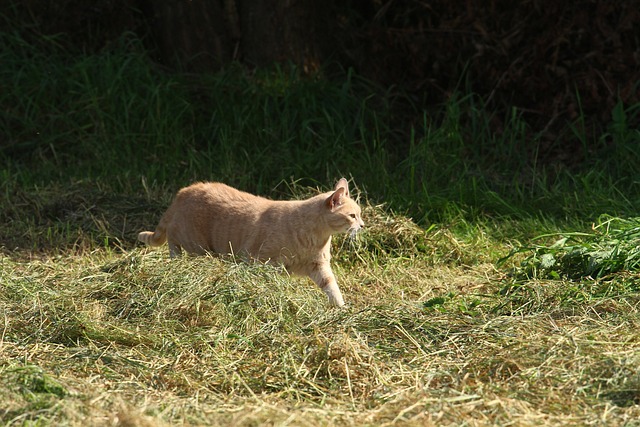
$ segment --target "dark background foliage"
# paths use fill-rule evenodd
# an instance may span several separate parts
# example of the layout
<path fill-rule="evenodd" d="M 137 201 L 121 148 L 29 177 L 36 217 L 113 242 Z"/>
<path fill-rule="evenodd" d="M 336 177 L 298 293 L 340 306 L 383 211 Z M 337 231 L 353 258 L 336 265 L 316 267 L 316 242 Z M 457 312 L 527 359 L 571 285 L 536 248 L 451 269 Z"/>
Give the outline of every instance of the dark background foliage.
<path fill-rule="evenodd" d="M 167 68 L 199 72 L 216 71 L 233 62 L 241 62 L 248 68 L 286 62 L 295 64 L 308 73 L 320 71 L 331 77 L 337 71 L 351 69 L 386 88 L 401 91 L 419 109 L 442 105 L 457 92 L 478 94 L 486 110 L 494 113 L 491 119 L 492 132 L 501 133 L 512 114 L 520 115 L 530 127 L 530 135 L 537 136 L 551 153 L 546 159 L 568 163 L 578 161 L 588 154 L 588 148 L 578 145 L 575 139 L 565 145 L 556 143 L 564 138 L 568 123 L 576 123 L 587 139 L 595 139 L 611 120 L 611 112 L 618 101 L 626 106 L 640 103 L 640 2 L 600 0 L 562 2 L 543 0 L 472 2 L 397 0 L 352 0 L 348 1 L 300 0 L 191 0 L 111 0 L 98 2 L 29 0 L 18 2 L 6 0 L 4 30 L 20 32 L 27 40 L 46 35 L 63 34 L 59 41 L 72 51 L 93 52 L 108 48 L 126 32 L 133 32 L 144 41 L 154 61 Z M 636 113 L 627 125 L 637 127 L 639 119 Z"/>

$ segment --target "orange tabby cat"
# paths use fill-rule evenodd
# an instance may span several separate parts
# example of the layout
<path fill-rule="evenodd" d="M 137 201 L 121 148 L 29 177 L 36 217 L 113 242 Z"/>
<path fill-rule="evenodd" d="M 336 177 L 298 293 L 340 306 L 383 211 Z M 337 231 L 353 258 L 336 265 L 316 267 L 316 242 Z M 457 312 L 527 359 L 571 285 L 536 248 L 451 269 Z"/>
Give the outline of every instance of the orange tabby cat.
<path fill-rule="evenodd" d="M 343 177 L 336 185 L 334 191 L 318 195 L 305 200 L 285 201 L 274 201 L 237 190 L 221 183 L 197 183 L 180 190 L 154 232 L 146 231 L 139 233 L 138 239 L 151 246 L 159 246 L 168 241 L 170 256 L 175 257 L 181 254 L 183 249 L 190 253 L 201 254 L 207 252 L 245 254 L 262 261 L 282 263 L 290 273 L 309 276 L 324 291 L 332 305 L 344 306 L 343 298 L 330 265 L 331 235 L 346 232 L 356 233 L 364 226 L 359 205 L 349 197 L 348 183 Z"/>

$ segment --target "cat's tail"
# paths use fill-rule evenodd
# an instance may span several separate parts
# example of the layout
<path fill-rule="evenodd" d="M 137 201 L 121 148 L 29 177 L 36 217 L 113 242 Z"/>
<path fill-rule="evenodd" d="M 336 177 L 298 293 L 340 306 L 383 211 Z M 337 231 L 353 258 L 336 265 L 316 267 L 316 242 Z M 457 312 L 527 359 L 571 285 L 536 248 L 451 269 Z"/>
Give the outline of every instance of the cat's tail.
<path fill-rule="evenodd" d="M 154 247 L 163 245 L 167 240 L 167 235 L 166 231 L 169 214 L 169 209 L 163 216 L 160 221 L 156 228 L 155 232 L 147 231 L 140 232 L 138 235 L 138 240 L 150 246 Z"/>
<path fill-rule="evenodd" d="M 138 240 L 150 246 L 159 246 L 163 245 L 166 241 L 166 230 L 162 227 L 159 226 L 155 231 L 156 232 L 146 231 L 140 232 L 138 235 Z"/>

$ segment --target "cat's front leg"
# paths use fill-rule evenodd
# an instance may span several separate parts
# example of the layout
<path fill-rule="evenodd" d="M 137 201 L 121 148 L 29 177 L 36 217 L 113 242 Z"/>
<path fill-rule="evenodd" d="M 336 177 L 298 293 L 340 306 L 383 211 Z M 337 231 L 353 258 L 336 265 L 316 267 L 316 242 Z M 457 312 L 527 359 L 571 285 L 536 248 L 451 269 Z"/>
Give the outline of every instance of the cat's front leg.
<path fill-rule="evenodd" d="M 333 272 L 328 264 L 318 264 L 309 273 L 310 278 L 320 287 L 327 296 L 331 305 L 334 306 L 340 307 L 344 306 L 344 301 Z"/>

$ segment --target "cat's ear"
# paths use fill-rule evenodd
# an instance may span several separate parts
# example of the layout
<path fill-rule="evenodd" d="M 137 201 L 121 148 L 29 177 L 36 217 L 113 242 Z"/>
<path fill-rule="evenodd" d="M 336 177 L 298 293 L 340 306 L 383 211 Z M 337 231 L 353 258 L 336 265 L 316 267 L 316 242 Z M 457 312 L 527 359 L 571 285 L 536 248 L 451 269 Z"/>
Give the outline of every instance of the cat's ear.
<path fill-rule="evenodd" d="M 349 197 L 348 181 L 344 178 L 341 178 L 337 183 L 334 189 L 336 191 L 340 188 L 344 188 L 345 193 L 343 194 L 347 197 Z"/>
<path fill-rule="evenodd" d="M 333 210 L 342 205 L 343 201 L 343 197 L 345 197 L 346 191 L 344 187 L 338 187 L 334 192 L 326 201 L 326 203 L 327 207 L 333 211 Z"/>

